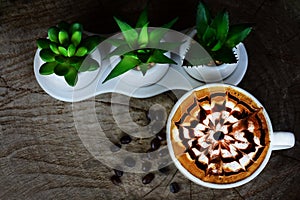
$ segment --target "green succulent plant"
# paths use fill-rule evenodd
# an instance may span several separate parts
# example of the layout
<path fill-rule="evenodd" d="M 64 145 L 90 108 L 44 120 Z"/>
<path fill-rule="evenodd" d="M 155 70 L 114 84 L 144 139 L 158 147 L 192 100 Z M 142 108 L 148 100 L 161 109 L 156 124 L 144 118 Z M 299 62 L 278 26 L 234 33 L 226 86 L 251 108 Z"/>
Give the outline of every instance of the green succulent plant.
<path fill-rule="evenodd" d="M 229 19 L 228 12 L 225 11 L 219 12 L 213 19 L 210 12 L 205 4 L 200 1 L 197 8 L 196 19 L 196 26 L 197 34 L 195 39 L 208 53 L 211 57 L 213 62 L 220 63 L 236 63 L 237 60 L 232 50 L 238 44 L 244 40 L 252 30 L 250 24 L 243 24 L 229 25 Z M 203 64 L 208 64 L 206 59 L 198 57 L 198 59 L 194 55 L 193 65 L 196 63 L 200 65 Z M 192 43 L 187 53 L 193 52 L 194 47 Z"/>
<path fill-rule="evenodd" d="M 148 69 L 153 66 L 157 63 L 163 63 L 176 64 L 176 62 L 164 54 L 168 50 L 172 50 L 181 43 L 161 42 L 162 39 L 166 33 L 173 25 L 177 20 L 177 18 L 174 19 L 160 28 L 156 28 L 152 30 L 149 29 L 148 13 L 146 8 L 140 15 L 137 21 L 135 28 L 124 22 L 115 17 L 114 18 L 120 29 L 124 38 L 125 39 L 120 39 L 112 38 L 108 40 L 113 46 L 116 46 L 116 49 L 109 53 L 105 59 L 114 56 L 120 56 L 121 60 L 117 64 L 103 82 L 104 83 L 109 80 L 118 76 L 130 70 L 135 68 L 141 71 L 144 76 Z"/>
<path fill-rule="evenodd" d="M 41 38 L 37 39 L 37 47 L 42 50 L 39 52 L 40 57 L 45 63 L 40 67 L 39 72 L 42 75 L 49 75 L 54 73 L 59 76 L 64 76 L 66 82 L 71 86 L 75 86 L 77 82 L 78 78 L 78 73 L 87 71 L 91 71 L 95 70 L 99 68 L 99 64 L 93 59 L 88 56 L 97 46 L 101 40 L 99 36 L 88 36 L 84 37 L 82 24 L 78 23 L 74 23 L 70 24 L 65 22 L 61 22 L 56 26 L 50 27 L 48 30 L 48 38 Z"/>

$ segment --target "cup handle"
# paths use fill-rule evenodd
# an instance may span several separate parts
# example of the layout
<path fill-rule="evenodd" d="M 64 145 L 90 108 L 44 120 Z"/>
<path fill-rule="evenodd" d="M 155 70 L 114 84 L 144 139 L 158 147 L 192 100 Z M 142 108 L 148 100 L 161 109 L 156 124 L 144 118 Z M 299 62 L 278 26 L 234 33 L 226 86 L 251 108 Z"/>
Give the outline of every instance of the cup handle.
<path fill-rule="evenodd" d="M 281 132 L 273 132 L 272 150 L 281 150 L 291 148 L 295 145 L 295 137 L 293 133 L 289 132 L 283 132 L 279 131 Z"/>

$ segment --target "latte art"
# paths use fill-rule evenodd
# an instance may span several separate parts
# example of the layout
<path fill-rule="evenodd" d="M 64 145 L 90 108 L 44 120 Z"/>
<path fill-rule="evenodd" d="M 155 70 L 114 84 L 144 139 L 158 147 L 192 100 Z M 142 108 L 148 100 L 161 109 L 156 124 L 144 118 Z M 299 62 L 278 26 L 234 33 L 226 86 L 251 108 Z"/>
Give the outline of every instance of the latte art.
<path fill-rule="evenodd" d="M 175 155 L 180 162 L 190 173 L 204 181 L 216 183 L 230 183 L 238 181 L 247 177 L 253 173 L 259 166 L 266 155 L 270 143 L 269 132 L 263 112 L 263 108 L 256 105 L 249 97 L 230 88 L 220 88 L 216 87 L 195 92 L 182 102 L 172 119 L 171 130 L 171 140 Z"/>

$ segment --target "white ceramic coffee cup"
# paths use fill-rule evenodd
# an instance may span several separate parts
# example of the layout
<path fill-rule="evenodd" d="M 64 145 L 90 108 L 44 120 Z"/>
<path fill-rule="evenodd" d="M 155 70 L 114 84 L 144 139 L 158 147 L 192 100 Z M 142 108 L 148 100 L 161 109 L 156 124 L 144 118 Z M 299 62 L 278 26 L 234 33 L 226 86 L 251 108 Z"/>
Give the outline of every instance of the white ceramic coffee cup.
<path fill-rule="evenodd" d="M 295 138 L 293 133 L 289 132 L 273 132 L 272 125 L 269 117 L 265 109 L 259 101 L 252 95 L 243 89 L 238 87 L 225 84 L 207 84 L 196 88 L 188 92 L 180 98 L 174 106 L 169 116 L 167 124 L 167 142 L 170 155 L 175 165 L 183 175 L 184 175 L 189 179 L 197 184 L 210 188 L 219 189 L 226 189 L 240 186 L 247 183 L 253 179 L 260 174 L 267 164 L 270 158 L 271 154 L 273 150 L 278 150 L 287 149 L 293 147 L 295 143 Z M 171 140 L 171 121 L 176 111 L 183 101 L 188 97 L 195 91 L 197 91 L 211 87 L 230 87 L 239 92 L 247 96 L 253 100 L 259 107 L 262 107 L 269 131 L 270 141 L 270 146 L 264 159 L 260 166 L 249 176 L 239 181 L 232 183 L 228 183 L 220 184 L 207 182 L 203 181 L 189 172 L 188 170 L 184 168 L 176 157 L 173 148 Z"/>

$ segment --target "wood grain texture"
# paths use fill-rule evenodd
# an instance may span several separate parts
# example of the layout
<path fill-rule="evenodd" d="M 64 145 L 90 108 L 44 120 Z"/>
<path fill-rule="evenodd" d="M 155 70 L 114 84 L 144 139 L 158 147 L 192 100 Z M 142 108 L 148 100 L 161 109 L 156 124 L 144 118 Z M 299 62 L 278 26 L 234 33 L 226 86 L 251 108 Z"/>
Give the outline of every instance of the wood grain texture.
<path fill-rule="evenodd" d="M 171 164 L 168 175 L 155 171 L 155 179 L 148 185 L 143 185 L 141 179 L 146 174 L 136 173 L 124 173 L 120 187 L 111 183 L 110 178 L 113 174 L 113 169 L 94 158 L 80 138 L 73 115 L 72 104 L 53 99 L 42 90 L 35 79 L 33 71 L 33 59 L 36 49 L 35 40 L 40 37 L 45 37 L 47 29 L 62 20 L 82 22 L 87 31 L 98 33 L 112 33 L 118 30 L 112 18 L 114 14 L 134 23 L 138 14 L 146 4 L 146 1 L 131 0 L 71 1 L 58 1 L 0 0 L 0 199 L 142 199 L 298 199 L 300 194 L 300 62 L 298 54 L 300 43 L 300 2 L 296 0 L 262 0 L 246 1 L 228 0 L 224 1 L 216 0 L 205 2 L 216 11 L 224 7 L 228 9 L 231 22 L 255 22 L 254 30 L 245 42 L 249 58 L 249 66 L 245 77 L 239 86 L 247 90 L 259 99 L 266 106 L 275 130 L 285 130 L 294 132 L 296 137 L 296 146 L 289 150 L 273 152 L 270 162 L 261 174 L 248 184 L 234 189 L 224 190 L 216 190 L 204 188 L 189 181 Z M 182 30 L 193 25 L 195 8 L 198 2 L 194 0 L 180 1 L 171 1 L 167 0 L 157 1 L 149 1 L 150 16 L 153 26 L 159 26 L 177 16 L 181 16 L 174 29 Z M 168 114 L 177 99 L 171 92 L 166 93 L 147 99 L 130 99 L 128 108 L 131 118 L 123 121 L 124 125 L 132 121 L 143 126 L 149 123 L 146 116 L 150 107 L 157 104 L 164 107 Z M 112 94 L 105 94 L 95 97 L 95 109 L 99 123 L 111 141 L 117 141 L 124 133 L 115 122 L 111 107 L 127 107 L 118 101 L 112 101 Z M 136 139 L 126 147 L 128 151 L 144 152 L 148 149 L 151 138 L 142 140 Z M 175 194 L 169 192 L 169 184 L 173 181 L 179 182 L 181 190 Z M 123 95 L 116 95 L 114 99 L 125 99 Z"/>

